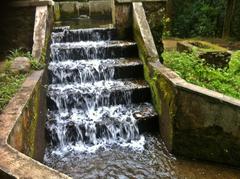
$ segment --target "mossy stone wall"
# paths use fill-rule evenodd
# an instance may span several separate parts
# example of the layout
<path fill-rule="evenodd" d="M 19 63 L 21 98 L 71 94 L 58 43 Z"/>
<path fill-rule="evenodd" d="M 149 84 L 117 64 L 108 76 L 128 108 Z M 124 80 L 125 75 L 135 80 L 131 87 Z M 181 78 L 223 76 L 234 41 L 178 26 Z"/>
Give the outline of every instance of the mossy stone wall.
<path fill-rule="evenodd" d="M 240 100 L 235 99 L 213 91 L 190 84 L 183 80 L 174 72 L 160 64 L 158 61 L 157 51 L 150 33 L 150 27 L 147 25 L 143 8 L 141 3 L 134 3 L 133 10 L 133 20 L 134 38 L 137 43 L 139 51 L 139 55 L 144 65 L 145 78 L 148 82 L 150 86 L 152 94 L 152 98 L 155 108 L 159 115 L 159 125 L 161 136 L 167 147 L 170 151 L 179 156 L 183 156 L 192 159 L 197 159 L 210 161 L 227 164 L 239 167 L 240 165 L 240 107 Z"/>
<path fill-rule="evenodd" d="M 8 143 L 13 147 L 19 151 L 34 159 L 42 161 L 45 148 L 45 131 L 46 109 L 46 91 L 44 87 L 46 83 L 46 74 L 43 74 L 37 83 L 32 92 L 30 97 L 24 106 L 18 119 L 13 129 L 10 134 L 8 139 Z M 28 82 L 31 83 L 31 81 Z"/>

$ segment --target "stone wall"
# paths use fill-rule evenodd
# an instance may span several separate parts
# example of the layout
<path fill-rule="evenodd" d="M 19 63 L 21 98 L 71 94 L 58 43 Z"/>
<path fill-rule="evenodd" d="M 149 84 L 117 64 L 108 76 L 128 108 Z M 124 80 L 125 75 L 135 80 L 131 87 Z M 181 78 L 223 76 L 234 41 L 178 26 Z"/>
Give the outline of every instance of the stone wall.
<path fill-rule="evenodd" d="M 138 0 L 140 2 L 142 2 L 144 9 L 146 13 L 146 17 L 150 27 L 150 29 L 152 33 L 154 42 L 157 48 L 157 51 L 160 57 L 161 62 L 162 60 L 161 55 L 164 49 L 162 41 L 163 27 L 162 18 L 165 14 L 166 2 L 165 0 Z M 137 0 L 115 0 L 114 4 L 113 5 L 113 21 L 121 38 L 130 38 L 133 36 L 132 33 L 132 27 L 133 23 L 132 14 L 132 3 L 137 1 Z"/>
<path fill-rule="evenodd" d="M 148 21 L 156 47 L 161 61 L 162 63 L 162 59 L 161 55 L 163 52 L 164 48 L 162 40 L 162 38 L 164 27 L 162 20 L 164 16 L 166 7 L 166 2 L 162 2 L 155 2 L 147 3 L 143 3 L 143 5 L 146 15 Z"/>
<path fill-rule="evenodd" d="M 13 112 L 15 107 L 22 107 L 22 111 L 19 111 L 19 116 L 8 138 L 8 144 L 14 148 L 30 157 L 41 161 L 43 157 L 43 153 L 45 148 L 45 132 L 46 108 L 46 95 L 45 97 L 46 92 L 44 87 L 46 79 L 46 75 L 42 75 L 40 76 L 36 73 L 29 78 L 25 82 L 25 84 L 29 84 L 35 82 L 34 87 L 32 91 L 26 90 L 19 94 L 18 95 L 23 98 L 26 96 L 26 100 L 22 101 L 24 103 L 13 103 L 15 102 L 10 103 L 5 111 Z"/>
<path fill-rule="evenodd" d="M 44 134 L 45 128 L 46 108 L 45 99 L 46 101 L 44 86 L 44 81 L 45 79 L 43 71 L 35 71 L 26 79 L 19 91 L 9 103 L 0 116 L 0 178 L 11 176 L 14 178 L 68 178 L 67 176 L 47 167 L 35 160 L 41 161 L 43 157 L 45 138 Z"/>
<path fill-rule="evenodd" d="M 72 18 L 77 18 L 82 16 L 83 15 L 88 16 L 95 19 L 111 19 L 111 0 L 82 0 L 78 1 L 65 1 L 55 2 L 54 8 L 55 20 L 57 21 Z"/>
<path fill-rule="evenodd" d="M 47 80 L 46 73 L 43 69 L 42 71 L 33 71 L 27 78 L 17 93 L 2 112 L 0 116 L 0 178 L 43 178 L 41 179 L 50 178 L 56 179 L 63 178 L 69 178 L 69 177 L 42 164 L 37 161 L 42 161 L 45 149 L 45 133 L 46 105 L 46 92 L 45 81 Z M 40 8 L 34 7 L 32 8 L 37 9 L 36 17 L 41 17 L 35 19 L 35 26 L 33 22 L 31 29 L 34 29 L 34 34 L 30 33 L 32 39 L 34 39 L 35 49 L 41 57 L 45 59 L 48 37 L 51 27 L 52 22 L 51 17 L 52 11 L 48 3 L 43 6 L 41 3 Z M 17 6 L 27 6 L 30 4 L 22 4 L 17 3 Z M 35 14 L 29 14 L 34 20 Z M 28 7 L 31 11 L 32 3 L 30 8 Z M 28 32 L 23 32 L 23 35 Z"/>
<path fill-rule="evenodd" d="M 133 8 L 133 28 L 135 39 L 138 45 L 140 57 L 144 64 L 144 69 L 145 77 L 151 87 L 153 103 L 159 115 L 160 130 L 161 135 L 169 150 L 175 154 L 180 156 L 184 156 L 193 159 L 198 159 L 212 161 L 236 166 L 240 166 L 240 156 L 239 152 L 240 148 L 240 100 L 235 99 L 213 91 L 193 85 L 180 78 L 177 74 L 159 63 L 157 53 L 157 51 L 152 38 L 150 28 L 145 18 L 145 14 L 142 3 L 134 3 Z"/>

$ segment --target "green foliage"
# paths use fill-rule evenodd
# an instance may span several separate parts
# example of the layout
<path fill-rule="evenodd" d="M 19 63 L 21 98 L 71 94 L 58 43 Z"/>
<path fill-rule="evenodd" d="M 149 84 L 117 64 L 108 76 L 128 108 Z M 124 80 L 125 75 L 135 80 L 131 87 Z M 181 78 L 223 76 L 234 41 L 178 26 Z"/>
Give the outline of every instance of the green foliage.
<path fill-rule="evenodd" d="M 0 87 L 1 85 L 0 92 L 0 114 L 4 107 L 9 101 L 17 91 L 20 87 L 24 80 L 26 76 L 24 75 L 15 75 L 3 73 L 1 74 L 0 75 Z"/>
<path fill-rule="evenodd" d="M 186 38 L 200 36 L 208 37 L 212 37 L 221 36 L 222 34 L 224 20 L 225 8 L 225 0 L 184 0 L 186 1 L 178 0 L 174 0 L 173 2 L 174 16 L 172 20 L 172 34 L 179 37 Z"/>
<path fill-rule="evenodd" d="M 44 68 L 45 64 L 38 61 L 37 59 L 33 58 L 30 52 L 27 52 L 20 48 L 20 49 L 11 50 L 4 65 L 4 68 L 2 72 L 0 72 L 0 112 L 2 111 L 4 107 L 18 90 L 25 79 L 26 77 L 26 75 L 20 74 L 13 74 L 10 69 L 12 62 L 16 57 L 25 57 L 29 58 L 32 70 L 39 70 Z"/>
<path fill-rule="evenodd" d="M 187 81 L 194 84 L 213 90 L 217 91 L 230 96 L 240 99 L 240 70 L 240 52 L 235 53 L 232 58 L 228 69 L 216 69 L 209 66 L 204 65 L 203 60 L 198 58 L 196 54 L 192 53 L 189 54 L 185 53 L 181 53 L 175 51 L 171 52 L 164 52 L 163 56 L 165 65 L 170 68 L 174 70 L 177 74 Z"/>
<path fill-rule="evenodd" d="M 4 64 L 4 69 L 3 67 L 4 73 L 10 74 L 8 73 L 11 73 L 10 66 L 11 68 L 12 61 L 10 60 L 6 60 Z"/>
<path fill-rule="evenodd" d="M 163 28 L 163 32 L 162 36 L 166 38 L 169 37 L 170 37 L 171 34 L 169 30 L 170 20 L 171 22 L 170 18 L 164 15 L 162 19 Z"/>
<path fill-rule="evenodd" d="M 230 68 L 229 66 L 229 70 L 231 71 L 231 73 L 238 75 L 240 75 L 240 51 L 235 51 L 237 52 L 233 53 L 232 58 L 229 64 Z"/>
<path fill-rule="evenodd" d="M 33 58 L 30 52 L 29 51 L 25 51 L 22 48 L 16 49 L 9 51 L 9 55 L 7 56 L 7 60 L 8 68 L 5 68 L 7 72 L 9 68 L 10 69 L 11 62 L 17 57 L 27 57 L 30 61 L 31 66 L 32 70 L 40 70 L 44 68 L 45 64 L 44 64 L 42 59 L 40 63 L 36 58 L 35 60 L 34 56 Z M 41 58 L 45 58 L 45 57 L 43 54 Z"/>
<path fill-rule="evenodd" d="M 45 66 L 45 64 L 41 62 L 37 61 L 39 60 L 33 59 L 31 61 L 30 59 L 31 67 L 33 70 L 40 70 L 44 68 Z"/>
<path fill-rule="evenodd" d="M 26 57 L 30 59 L 32 59 L 32 56 L 30 52 L 27 52 L 25 51 L 21 48 L 17 49 L 14 49 L 9 51 L 9 55 L 7 57 L 8 60 L 13 60 L 18 57 Z"/>

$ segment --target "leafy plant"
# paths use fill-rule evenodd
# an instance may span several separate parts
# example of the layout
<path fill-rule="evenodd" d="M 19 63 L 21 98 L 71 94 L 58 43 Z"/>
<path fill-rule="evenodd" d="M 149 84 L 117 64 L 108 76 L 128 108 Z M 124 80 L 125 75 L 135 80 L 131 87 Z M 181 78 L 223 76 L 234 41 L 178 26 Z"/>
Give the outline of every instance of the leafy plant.
<path fill-rule="evenodd" d="M 45 64 L 38 61 L 39 60 L 33 59 L 31 61 L 30 59 L 31 67 L 33 70 L 40 70 L 44 68 L 45 66 Z"/>
<path fill-rule="evenodd" d="M 163 37 L 169 37 L 171 34 L 169 28 L 170 22 L 171 22 L 170 18 L 165 15 L 164 15 L 162 19 L 163 29 Z"/>
<path fill-rule="evenodd" d="M 7 59 L 4 65 L 4 69 L 1 73 L 0 71 L 0 114 L 4 107 L 18 90 L 25 79 L 26 77 L 26 75 L 22 74 L 12 74 L 10 68 L 13 61 L 16 57 L 26 57 L 30 60 L 31 68 L 34 70 L 39 70 L 43 68 L 44 68 L 45 65 L 34 58 L 32 56 L 30 52 L 24 51 L 24 50 L 20 48 L 21 49 L 15 49 L 9 52 L 9 54 L 7 57 Z"/>
<path fill-rule="evenodd" d="M 1 85 L 0 92 L 0 114 L 4 107 L 9 101 L 17 91 L 20 87 L 24 80 L 25 80 L 26 76 L 21 74 L 19 75 L 15 75 L 3 73 L 1 74 L 0 75 L 0 87 Z"/>
<path fill-rule="evenodd" d="M 174 15 L 172 19 L 172 33 L 174 36 L 186 38 L 199 36 L 210 37 L 222 36 L 223 26 L 223 22 L 225 10 L 225 0 L 184 0 L 186 1 L 178 0 L 174 0 L 173 3 Z"/>
<path fill-rule="evenodd" d="M 233 53 L 232 58 L 229 64 L 229 70 L 231 70 L 231 73 L 240 75 L 240 51 L 235 51 L 237 52 Z"/>
<path fill-rule="evenodd" d="M 40 70 L 44 68 L 45 64 L 43 62 L 39 62 L 38 60 L 33 57 L 32 56 L 30 52 L 28 51 L 23 50 L 25 49 L 19 48 L 20 49 L 16 49 L 9 51 L 9 55 L 7 56 L 7 60 L 8 59 L 6 64 L 9 66 L 6 68 L 5 67 L 6 71 L 10 71 L 6 69 L 10 69 L 11 64 L 12 60 L 13 60 L 18 57 L 26 57 L 30 60 L 31 68 L 34 70 Z"/>
<path fill-rule="evenodd" d="M 239 57 L 239 52 L 233 55 L 228 69 L 216 69 L 212 67 L 204 65 L 204 63 L 201 59 L 200 60 L 194 52 L 189 54 L 185 53 L 180 53 L 176 51 L 172 51 L 170 52 L 164 52 L 163 56 L 165 65 L 170 68 L 174 70 L 177 74 L 187 81 L 194 84 L 213 90 L 217 91 L 230 96 L 240 99 L 240 78 L 239 71 L 240 67 L 239 62 L 240 58 Z"/>
<path fill-rule="evenodd" d="M 28 51 L 26 51 L 22 48 L 17 48 L 19 49 L 14 49 L 9 51 L 9 55 L 7 57 L 8 60 L 13 60 L 18 57 L 26 57 L 30 59 L 31 59 L 33 58 L 30 52 Z"/>

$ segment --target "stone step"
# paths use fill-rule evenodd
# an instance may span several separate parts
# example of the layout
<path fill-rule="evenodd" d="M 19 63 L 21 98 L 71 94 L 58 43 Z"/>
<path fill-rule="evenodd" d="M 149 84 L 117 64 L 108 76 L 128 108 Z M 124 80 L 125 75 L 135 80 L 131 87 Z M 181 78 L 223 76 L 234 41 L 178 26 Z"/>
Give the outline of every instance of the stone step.
<path fill-rule="evenodd" d="M 57 62 L 72 59 L 70 60 L 91 59 L 110 59 L 114 58 L 131 57 L 137 57 L 138 55 L 138 51 L 137 46 L 135 42 L 123 41 L 97 41 L 99 42 L 91 41 L 81 41 L 83 42 L 62 43 L 56 43 L 51 45 L 51 60 Z"/>
<path fill-rule="evenodd" d="M 97 28 L 113 28 L 114 26 L 111 20 L 103 19 L 97 19 L 99 20 L 88 18 L 86 15 L 85 17 L 81 16 L 82 17 L 72 19 L 57 21 L 54 22 L 55 29 L 57 27 L 68 26 L 72 29 L 76 29 Z"/>
<path fill-rule="evenodd" d="M 65 142 L 76 142 L 80 140 L 86 143 L 92 142 L 89 138 L 86 133 L 95 133 L 97 139 L 110 138 L 118 137 L 127 138 L 127 133 L 126 128 L 130 128 L 135 122 L 140 130 L 134 132 L 138 132 L 141 134 L 147 132 L 156 132 L 158 129 L 158 116 L 153 107 L 150 103 L 139 103 L 141 104 L 119 105 L 108 107 L 100 107 L 94 110 L 88 111 L 88 112 L 74 108 L 69 111 L 58 112 L 56 111 L 50 111 L 48 115 L 47 128 L 48 140 L 58 146 L 59 140 L 60 140 L 56 131 L 58 131 L 57 128 L 61 128 L 66 135 L 60 135 L 64 137 Z M 113 136 L 111 132 L 112 130 L 119 131 L 119 135 L 121 134 L 122 136 Z"/>
<path fill-rule="evenodd" d="M 118 80 L 114 81 L 98 81 L 94 83 L 90 83 L 78 84 L 75 83 L 71 84 L 55 84 L 49 85 L 48 90 L 48 105 L 50 110 L 57 110 L 62 111 L 67 110 L 73 108 L 77 108 L 82 109 L 86 111 L 90 110 L 92 108 L 96 108 L 100 106 L 109 106 L 121 104 L 139 103 L 144 102 L 150 102 L 151 98 L 150 90 L 148 84 L 143 80 Z"/>
<path fill-rule="evenodd" d="M 60 83 L 70 83 L 75 82 L 82 83 L 98 81 L 102 80 L 119 79 L 133 78 L 138 79 L 144 79 L 143 72 L 143 66 L 142 62 L 138 59 L 131 58 L 127 59 L 123 58 L 124 59 L 108 59 L 102 60 L 98 59 L 92 60 L 81 60 L 75 61 L 69 60 L 61 62 L 50 62 L 48 67 L 49 75 L 49 82 L 53 84 Z"/>
<path fill-rule="evenodd" d="M 60 26 L 58 27 L 53 27 L 53 28 L 52 32 L 55 33 L 62 32 L 66 30 L 70 30 L 70 26 Z"/>
<path fill-rule="evenodd" d="M 62 30 L 64 31 L 53 32 L 52 35 L 52 42 L 55 43 L 73 42 L 88 41 L 96 41 L 111 40 L 115 40 L 117 39 L 116 30 L 115 28 L 97 28 L 79 29 L 66 29 L 66 28 Z"/>

